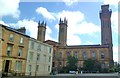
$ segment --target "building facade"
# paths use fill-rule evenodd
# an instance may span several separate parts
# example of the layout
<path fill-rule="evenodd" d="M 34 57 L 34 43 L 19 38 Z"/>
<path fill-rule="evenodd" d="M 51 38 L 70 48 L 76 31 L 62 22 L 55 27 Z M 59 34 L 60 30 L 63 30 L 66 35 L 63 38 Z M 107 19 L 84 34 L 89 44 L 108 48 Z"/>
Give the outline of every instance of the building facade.
<path fill-rule="evenodd" d="M 59 61 L 58 62 L 59 67 L 67 66 L 68 57 L 71 56 L 72 56 L 78 59 L 78 63 L 77 66 L 78 68 L 82 68 L 83 66 L 84 61 L 88 59 L 97 60 L 100 62 L 101 62 L 102 67 L 105 68 L 109 66 L 109 55 L 108 46 L 104 45 L 80 45 L 74 46 L 76 45 L 72 46 L 68 46 L 63 48 L 60 48 L 58 56 L 59 60 L 58 58 Z"/>
<path fill-rule="evenodd" d="M 110 10 L 109 9 L 109 5 L 102 5 L 101 8 L 101 10 L 99 14 L 100 14 L 101 26 L 101 44 L 95 45 L 73 45 L 71 46 L 67 45 L 66 41 L 67 39 L 67 21 L 65 17 L 64 20 L 61 20 L 60 18 L 59 27 L 59 37 L 58 41 L 60 42 L 56 42 L 51 40 L 45 41 L 47 43 L 54 46 L 53 51 L 53 67 L 55 67 L 59 72 L 60 68 L 61 68 L 67 65 L 68 57 L 69 56 L 75 56 L 73 57 L 78 58 L 78 62 L 77 67 L 80 68 L 78 67 L 83 67 L 83 64 L 85 60 L 90 59 L 94 59 L 98 60 L 101 64 L 101 67 L 104 68 L 108 68 L 112 66 L 113 66 L 113 51 L 112 46 L 113 48 L 112 39 L 112 34 L 111 30 L 112 32 L 111 25 L 111 15 L 112 11 Z"/>
<path fill-rule="evenodd" d="M 28 45 L 28 38 L 30 37 L 21 32 L 18 32 L 18 31 L 7 26 L 2 25 L 0 24 L 1 29 L 0 31 L 2 34 L 1 40 L 0 41 L 2 45 L 2 49 L 0 49 L 1 51 L 0 50 L 1 54 L 0 52 L 0 58 L 2 58 L 1 60 L 2 62 L 0 64 L 3 66 L 0 66 L 0 70 L 2 67 L 2 74 L 5 75 L 23 75 L 25 74 L 26 62 L 27 56 L 27 52 L 28 46 L 25 45 Z"/>
<path fill-rule="evenodd" d="M 0 56 L 2 55 L 2 27 L 0 25 Z M 0 78 L 2 77 L 2 64 L 1 62 L 0 65 Z M 2 57 L 0 57 L 0 63 L 1 61 L 2 63 Z"/>
<path fill-rule="evenodd" d="M 18 29 L 14 29 L 10 27 L 0 24 L 0 62 L 0 75 L 7 76 L 16 76 L 29 75 L 33 76 L 48 75 L 50 74 L 52 66 L 52 59 L 53 47 L 51 45 L 44 43 L 45 36 L 46 24 L 47 23 L 42 22 L 41 25 L 39 21 L 38 26 L 38 38 L 36 39 L 32 38 L 29 36 L 25 34 L 26 30 L 25 27 L 22 27 Z"/>
<path fill-rule="evenodd" d="M 52 46 L 37 40 L 32 38 L 30 38 L 29 41 L 28 54 L 26 68 L 26 75 L 36 76 L 45 75 L 49 75 L 51 71 L 52 65 L 52 57 L 53 47 Z"/>
<path fill-rule="evenodd" d="M 112 10 L 109 9 L 109 5 L 102 5 L 101 8 L 101 12 L 98 14 L 100 14 L 101 26 L 101 44 L 104 45 L 108 45 L 109 47 L 109 61 L 110 65 L 113 65 L 114 64 L 113 59 L 113 49 L 112 36 L 111 22 L 111 18 Z"/>

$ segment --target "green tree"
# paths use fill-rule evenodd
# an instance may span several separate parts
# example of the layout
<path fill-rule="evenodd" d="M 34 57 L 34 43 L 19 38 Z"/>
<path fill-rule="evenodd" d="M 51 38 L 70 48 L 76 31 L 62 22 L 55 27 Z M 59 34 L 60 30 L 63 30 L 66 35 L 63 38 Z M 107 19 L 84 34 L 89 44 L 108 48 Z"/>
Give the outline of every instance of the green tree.
<path fill-rule="evenodd" d="M 100 71 L 101 70 L 101 66 L 99 62 L 97 60 L 87 59 L 89 60 L 85 60 L 83 65 L 83 69 L 86 71 L 90 72 L 95 71 Z"/>
<path fill-rule="evenodd" d="M 120 64 L 119 63 L 115 63 L 113 67 L 109 68 L 109 72 L 119 72 L 120 70 Z"/>
<path fill-rule="evenodd" d="M 60 71 L 60 73 L 69 73 L 70 70 L 75 71 L 77 70 L 77 65 L 78 59 L 74 57 L 70 56 L 69 55 L 67 65 L 63 67 L 62 68 Z"/>
<path fill-rule="evenodd" d="M 78 59 L 74 57 L 70 56 L 68 58 L 68 63 L 67 67 L 69 71 L 72 70 L 74 71 L 77 70 L 77 65 Z"/>

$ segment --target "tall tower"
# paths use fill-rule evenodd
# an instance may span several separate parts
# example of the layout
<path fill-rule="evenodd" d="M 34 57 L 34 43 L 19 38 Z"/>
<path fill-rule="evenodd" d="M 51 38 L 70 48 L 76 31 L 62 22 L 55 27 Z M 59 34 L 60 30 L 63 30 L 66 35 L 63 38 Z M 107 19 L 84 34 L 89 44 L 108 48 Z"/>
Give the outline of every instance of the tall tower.
<path fill-rule="evenodd" d="M 41 24 L 39 20 L 38 25 L 38 31 L 37 40 L 42 42 L 45 41 L 45 37 L 46 29 L 46 23 L 44 23 L 44 20 Z"/>
<path fill-rule="evenodd" d="M 59 40 L 60 46 L 66 46 L 67 44 L 66 45 L 67 39 L 67 21 L 65 17 L 64 20 L 60 20 L 62 19 L 60 17 L 59 26 Z"/>
<path fill-rule="evenodd" d="M 109 47 L 109 62 L 111 66 L 113 63 L 113 50 L 112 46 L 113 48 L 112 37 L 111 23 L 111 16 L 112 12 L 113 11 L 109 10 L 109 5 L 102 5 L 101 8 L 100 16 L 101 24 L 101 44 L 104 45 L 108 45 Z"/>

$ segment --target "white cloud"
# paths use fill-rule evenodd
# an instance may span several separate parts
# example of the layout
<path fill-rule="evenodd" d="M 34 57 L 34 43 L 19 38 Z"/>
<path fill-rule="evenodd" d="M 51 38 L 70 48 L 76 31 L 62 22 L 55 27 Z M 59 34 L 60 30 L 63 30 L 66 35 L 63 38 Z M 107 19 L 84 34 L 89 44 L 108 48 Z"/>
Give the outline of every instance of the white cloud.
<path fill-rule="evenodd" d="M 73 5 L 73 4 L 78 2 L 80 0 L 63 0 L 63 3 L 64 1 L 66 5 L 69 6 Z"/>
<path fill-rule="evenodd" d="M 81 40 L 79 36 L 78 35 L 68 34 L 67 41 L 67 45 L 80 45 L 81 44 Z"/>
<path fill-rule="evenodd" d="M 34 38 L 37 38 L 37 32 L 38 28 L 37 30 L 38 23 L 32 20 L 24 19 L 25 20 L 20 20 L 16 23 L 12 23 L 9 25 L 15 28 L 25 27 L 26 29 L 27 34 L 26 32 L 26 34 Z"/>
<path fill-rule="evenodd" d="M 112 27 L 113 31 L 114 32 L 118 33 L 118 12 L 116 11 L 117 12 L 113 12 L 111 18 L 111 23 L 113 24 L 111 24 L 113 28 Z"/>
<path fill-rule="evenodd" d="M 15 28 L 25 27 L 26 29 L 26 34 L 36 39 L 37 39 L 38 23 L 32 20 L 24 19 L 25 20 L 20 20 L 16 23 L 14 23 L 8 24 L 11 26 Z M 50 26 L 46 26 L 46 33 L 45 40 L 52 39 L 50 40 L 54 40 L 57 41 L 51 37 L 52 30 L 48 27 Z"/>
<path fill-rule="evenodd" d="M 43 16 L 44 17 L 48 19 L 56 20 L 55 19 L 55 17 L 51 14 L 53 13 L 48 12 L 48 10 L 47 9 L 43 7 L 40 7 L 36 9 L 36 11 L 38 14 L 42 14 Z"/>
<path fill-rule="evenodd" d="M 7 16 L 7 15 L 11 16 L 15 18 L 18 18 L 20 13 L 19 8 L 19 4 L 20 0 L 0 0 L 0 18 L 4 17 L 2 16 Z"/>
<path fill-rule="evenodd" d="M 3 21 L 0 21 L 0 24 L 2 24 L 6 26 L 10 26 Z"/>
<path fill-rule="evenodd" d="M 94 43 L 90 41 L 86 41 L 86 43 L 84 44 L 89 45 L 93 45 Z"/>
<path fill-rule="evenodd" d="M 118 61 L 120 65 L 120 45 L 118 45 Z"/>
<path fill-rule="evenodd" d="M 118 4 L 119 0 L 104 0 L 104 4 L 108 4 L 112 5 L 117 8 L 118 6 Z"/>
<path fill-rule="evenodd" d="M 81 40 L 79 36 L 77 35 L 85 34 L 92 35 L 96 32 L 100 32 L 100 27 L 90 22 L 87 22 L 85 19 L 85 17 L 83 13 L 79 11 L 73 11 L 75 12 L 71 11 L 66 11 L 64 10 L 58 13 L 54 14 L 59 21 L 60 16 L 61 18 L 62 16 L 62 20 L 65 16 L 68 20 L 68 29 L 67 27 L 68 30 L 66 31 L 70 33 L 67 33 L 67 44 L 70 45 L 74 45 L 72 44 L 77 45 L 75 44 L 79 45 L 78 44 L 80 45 L 81 44 Z M 58 24 L 54 26 L 56 27 L 54 28 L 59 29 L 59 25 Z"/>
<path fill-rule="evenodd" d="M 56 39 L 52 38 L 51 35 L 52 31 L 50 27 L 48 26 L 46 26 L 46 33 L 45 40 L 51 40 L 56 41 Z"/>

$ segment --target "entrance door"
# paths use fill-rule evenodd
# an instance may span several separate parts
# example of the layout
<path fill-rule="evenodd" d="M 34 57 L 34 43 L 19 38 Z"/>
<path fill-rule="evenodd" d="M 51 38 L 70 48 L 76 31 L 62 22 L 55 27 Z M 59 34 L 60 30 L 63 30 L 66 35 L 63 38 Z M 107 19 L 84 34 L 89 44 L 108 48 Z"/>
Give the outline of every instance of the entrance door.
<path fill-rule="evenodd" d="M 6 60 L 5 67 L 5 72 L 8 72 L 9 68 L 10 60 Z"/>

